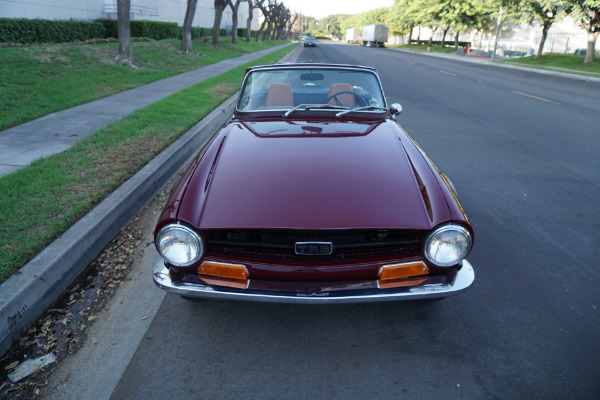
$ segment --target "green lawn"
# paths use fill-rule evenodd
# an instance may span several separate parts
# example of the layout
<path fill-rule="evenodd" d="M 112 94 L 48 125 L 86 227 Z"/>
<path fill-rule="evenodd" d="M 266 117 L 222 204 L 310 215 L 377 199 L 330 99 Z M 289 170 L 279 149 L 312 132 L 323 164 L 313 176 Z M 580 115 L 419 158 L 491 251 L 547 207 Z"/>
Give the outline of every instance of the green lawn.
<path fill-rule="evenodd" d="M 224 39 L 222 48 L 215 49 L 208 43 L 193 41 L 195 55 L 186 55 L 179 51 L 180 41 L 175 39 L 158 41 L 148 40 L 133 43 L 134 63 L 140 68 L 134 69 L 115 63 L 118 47 L 118 43 L 0 48 L 0 123 L 0 130 L 32 120 L 51 113 L 91 101 L 112 94 L 243 54 L 263 49 L 284 42 L 264 42 L 247 44 L 244 40 L 236 47 Z"/>
<path fill-rule="evenodd" d="M 202 82 L 133 113 L 80 141 L 67 151 L 36 161 L 29 166 L 0 178 L 0 282 L 4 281 L 126 180 L 133 175 L 155 156 L 223 101 L 239 89 L 245 68 L 252 65 L 274 63 L 295 47 L 289 46 L 271 54 Z"/>
<path fill-rule="evenodd" d="M 591 63 L 583 64 L 584 56 L 564 55 L 544 55 L 538 59 L 534 56 L 504 60 L 500 61 L 506 63 L 522 64 L 531 67 L 554 70 L 560 71 L 561 68 L 578 72 L 585 75 L 596 76 L 600 76 L 600 60 L 596 60 Z"/>

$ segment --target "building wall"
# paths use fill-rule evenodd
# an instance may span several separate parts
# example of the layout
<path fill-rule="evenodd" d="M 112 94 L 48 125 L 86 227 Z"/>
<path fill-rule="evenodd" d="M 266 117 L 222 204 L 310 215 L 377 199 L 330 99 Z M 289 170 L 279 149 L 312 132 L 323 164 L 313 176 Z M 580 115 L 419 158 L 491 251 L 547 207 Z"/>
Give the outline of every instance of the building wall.
<path fill-rule="evenodd" d="M 22 18 L 33 19 L 37 18 L 44 19 L 67 19 L 88 20 L 102 18 L 102 13 L 104 0 L 0 0 L 0 17 L 5 18 Z"/>
<path fill-rule="evenodd" d="M 117 0 L 0 0 L 0 18 L 17 18 L 63 20 L 93 20 L 101 18 L 111 18 L 116 19 L 117 9 Z M 131 0 L 131 20 L 149 20 L 169 22 L 175 22 L 182 26 L 188 0 Z M 212 27 L 214 19 L 214 9 L 213 0 L 198 0 L 193 26 L 202 27 Z M 248 14 L 248 7 L 245 2 L 240 5 L 238 15 L 238 27 L 245 27 Z M 232 10 L 227 6 L 222 19 L 221 28 L 231 28 Z M 255 10 L 254 17 L 252 23 L 252 29 L 257 30 L 259 26 L 258 16 L 261 11 Z"/>
<path fill-rule="evenodd" d="M 549 30 L 544 47 L 544 54 L 550 53 L 559 54 L 573 54 L 576 50 L 587 49 L 587 32 L 579 26 L 571 18 L 567 17 L 554 23 Z M 524 52 L 528 55 L 533 55 L 537 53 L 538 48 L 542 33 L 542 27 L 538 24 L 524 24 L 518 25 L 504 24 L 499 37 L 497 50 L 500 55 L 505 51 L 519 51 Z M 494 49 L 495 32 L 474 32 L 459 34 L 459 41 L 470 41 L 473 49 L 478 49 L 488 52 Z M 421 40 L 426 43 L 432 32 L 429 28 L 421 28 L 420 33 Z M 402 37 L 394 37 L 393 43 L 403 44 L 407 42 L 407 36 Z M 440 41 L 443 33 L 439 30 L 434 33 L 433 40 Z M 446 41 L 450 43 L 454 42 L 454 34 L 450 31 L 446 36 Z M 419 28 L 415 28 L 411 39 L 416 40 Z M 596 51 L 600 51 L 600 39 L 596 44 Z"/>

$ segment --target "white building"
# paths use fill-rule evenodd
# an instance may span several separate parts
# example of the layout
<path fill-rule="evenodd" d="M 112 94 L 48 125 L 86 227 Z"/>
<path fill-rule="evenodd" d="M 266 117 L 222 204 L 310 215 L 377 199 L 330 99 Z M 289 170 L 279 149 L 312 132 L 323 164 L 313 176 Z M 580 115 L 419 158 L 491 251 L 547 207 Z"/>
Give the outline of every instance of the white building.
<path fill-rule="evenodd" d="M 16 18 L 62 20 L 93 20 L 103 18 L 109 18 L 116 19 L 117 7 L 117 0 L 0 0 L 0 18 Z M 175 22 L 182 26 L 185 15 L 188 0 L 131 0 L 131 20 L 147 20 L 169 22 Z M 214 20 L 214 9 L 213 0 L 198 0 L 193 26 L 204 27 L 212 27 Z M 242 2 L 239 8 L 238 17 L 238 28 L 245 28 L 248 14 L 247 2 Z M 230 28 L 232 23 L 232 11 L 228 6 L 224 12 L 220 28 Z M 258 30 L 260 10 L 255 9 L 252 24 L 252 30 Z"/>
<path fill-rule="evenodd" d="M 544 47 L 544 54 L 570 54 L 587 49 L 587 32 L 570 18 L 566 17 L 554 23 L 549 30 Z M 536 55 L 542 34 L 542 27 L 538 24 L 523 24 L 519 25 L 509 24 L 503 24 L 498 43 L 498 54 L 514 52 L 516 51 L 528 55 Z M 489 52 L 494 48 L 495 32 L 472 31 L 459 34 L 459 41 L 471 42 L 471 48 Z M 425 44 L 431 35 L 431 28 L 414 28 L 412 38 L 416 40 L 420 30 L 420 39 Z M 390 44 L 406 44 L 409 36 L 397 37 L 390 37 Z M 441 42 L 442 36 L 441 28 L 433 34 L 433 40 Z M 447 35 L 445 40 L 449 43 L 454 43 L 454 34 L 450 31 Z M 596 43 L 596 51 L 600 51 L 600 39 Z"/>

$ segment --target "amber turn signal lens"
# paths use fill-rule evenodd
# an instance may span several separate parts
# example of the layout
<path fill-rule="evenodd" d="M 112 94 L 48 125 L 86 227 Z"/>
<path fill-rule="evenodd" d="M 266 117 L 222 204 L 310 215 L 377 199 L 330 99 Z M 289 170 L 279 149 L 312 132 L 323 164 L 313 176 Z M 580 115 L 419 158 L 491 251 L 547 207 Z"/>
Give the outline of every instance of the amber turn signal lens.
<path fill-rule="evenodd" d="M 429 274 L 428 267 L 421 261 L 417 262 L 403 263 L 401 264 L 385 265 L 380 268 L 378 275 L 381 280 L 390 280 L 410 277 Z"/>
<path fill-rule="evenodd" d="M 249 276 L 247 269 L 244 265 L 232 264 L 228 264 L 222 263 L 205 261 L 198 269 L 198 274 L 218 277 L 231 279 L 246 280 Z"/>
<path fill-rule="evenodd" d="M 247 289 L 250 281 L 248 280 L 240 280 L 220 279 L 204 276 L 199 276 L 207 285 L 214 286 L 219 286 L 230 287 L 240 289 Z"/>
<path fill-rule="evenodd" d="M 388 289 L 402 287 L 409 287 L 416 286 L 427 281 L 427 278 L 411 278 L 405 279 L 388 281 L 384 281 L 378 280 L 378 289 Z"/>

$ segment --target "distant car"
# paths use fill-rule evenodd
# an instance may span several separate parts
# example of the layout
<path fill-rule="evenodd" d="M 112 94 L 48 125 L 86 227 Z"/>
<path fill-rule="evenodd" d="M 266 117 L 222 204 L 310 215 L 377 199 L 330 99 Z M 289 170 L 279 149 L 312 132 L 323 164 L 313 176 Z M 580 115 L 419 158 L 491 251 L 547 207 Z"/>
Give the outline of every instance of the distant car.
<path fill-rule="evenodd" d="M 201 153 L 174 187 L 155 229 L 155 244 L 162 258 L 154 267 L 153 278 L 159 287 L 187 298 L 210 298 L 297 303 L 337 303 L 439 298 L 463 292 L 474 280 L 474 270 L 466 258 L 473 245 L 473 230 L 448 178 L 439 171 L 419 146 L 397 123 L 396 118 L 403 108 L 397 103 L 388 107 L 376 70 L 368 67 L 320 64 L 290 64 L 253 67 L 247 70 L 233 117 Z"/>
<path fill-rule="evenodd" d="M 311 36 L 307 36 L 304 41 L 304 47 L 317 47 L 317 42 L 316 38 Z"/>

